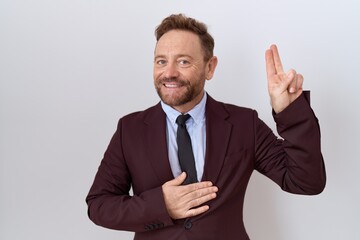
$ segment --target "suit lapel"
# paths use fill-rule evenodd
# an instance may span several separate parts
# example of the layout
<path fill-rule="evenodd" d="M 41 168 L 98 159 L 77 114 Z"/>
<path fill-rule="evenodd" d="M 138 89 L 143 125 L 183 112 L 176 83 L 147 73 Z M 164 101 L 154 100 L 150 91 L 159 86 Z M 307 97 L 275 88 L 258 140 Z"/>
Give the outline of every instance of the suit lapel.
<path fill-rule="evenodd" d="M 221 103 L 217 102 L 209 96 L 208 97 L 206 108 L 206 147 L 205 162 L 203 180 L 209 180 L 216 183 L 224 162 L 229 141 L 232 127 L 232 126 L 229 122 L 225 121 L 229 114 Z"/>
<path fill-rule="evenodd" d="M 171 169 L 168 157 L 167 143 L 166 136 L 166 116 L 162 109 L 160 104 L 156 104 L 144 119 L 145 126 L 143 135 L 145 148 L 148 153 L 148 160 L 149 160 L 153 170 L 161 183 L 168 181 L 174 178 Z"/>
<path fill-rule="evenodd" d="M 208 98 L 206 106 L 206 147 L 204 173 L 202 179 L 203 180 L 209 180 L 216 183 L 224 162 L 229 141 L 232 127 L 230 123 L 226 121 L 229 115 L 222 104 L 214 100 L 208 94 Z M 145 126 L 143 135 L 144 137 L 144 146 L 148 153 L 148 160 L 149 160 L 153 170 L 161 183 L 168 181 L 174 178 L 171 169 L 168 157 L 168 149 L 166 135 L 166 115 L 163 111 L 160 104 L 157 104 L 146 116 L 144 119 Z"/>

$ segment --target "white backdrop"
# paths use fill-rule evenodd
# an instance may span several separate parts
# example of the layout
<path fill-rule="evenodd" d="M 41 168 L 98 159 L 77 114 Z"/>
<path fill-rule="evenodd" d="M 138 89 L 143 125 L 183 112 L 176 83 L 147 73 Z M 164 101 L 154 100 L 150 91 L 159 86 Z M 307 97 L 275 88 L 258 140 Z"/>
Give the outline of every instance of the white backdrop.
<path fill-rule="evenodd" d="M 327 187 L 321 195 L 309 197 L 284 193 L 273 182 L 254 172 L 247 192 L 245 206 L 245 224 L 252 240 L 360 240 L 360 176 L 359 172 L 360 98 L 357 94 L 360 87 L 359 71 L 360 63 L 360 3 L 356 0 L 293 0 L 216 1 L 208 0 L 187 1 L 55 0 L 0 0 L 0 240 L 47 239 L 57 240 L 72 239 L 132 239 L 133 233 L 108 230 L 94 225 L 87 217 L 85 199 L 105 149 L 115 129 L 118 118 L 128 113 L 146 108 L 158 102 L 152 81 L 152 60 L 155 41 L 153 31 L 162 19 L 172 13 L 184 13 L 207 23 L 216 41 L 215 53 L 220 61 L 213 80 L 207 83 L 206 89 L 215 99 L 257 109 L 261 118 L 274 129 L 267 93 L 264 59 L 264 51 L 272 43 L 277 43 L 286 69 L 292 67 L 305 75 L 304 88 L 312 90 L 312 105 L 320 121 L 322 133 L 322 148 L 326 163 L 328 178 Z"/>

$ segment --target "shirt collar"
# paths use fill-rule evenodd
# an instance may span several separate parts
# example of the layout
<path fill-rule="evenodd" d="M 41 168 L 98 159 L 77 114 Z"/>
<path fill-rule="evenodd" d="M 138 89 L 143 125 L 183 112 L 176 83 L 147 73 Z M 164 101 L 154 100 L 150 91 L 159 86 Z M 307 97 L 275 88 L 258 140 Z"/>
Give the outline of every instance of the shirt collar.
<path fill-rule="evenodd" d="M 199 124 L 205 117 L 205 109 L 207 98 L 207 93 L 205 92 L 200 102 L 192 109 L 188 112 L 187 113 L 188 115 L 189 113 L 191 117 L 195 123 L 195 124 Z M 162 108 L 171 122 L 171 123 L 176 124 L 176 119 L 181 113 L 176 110 L 170 106 L 161 101 L 161 104 Z"/>

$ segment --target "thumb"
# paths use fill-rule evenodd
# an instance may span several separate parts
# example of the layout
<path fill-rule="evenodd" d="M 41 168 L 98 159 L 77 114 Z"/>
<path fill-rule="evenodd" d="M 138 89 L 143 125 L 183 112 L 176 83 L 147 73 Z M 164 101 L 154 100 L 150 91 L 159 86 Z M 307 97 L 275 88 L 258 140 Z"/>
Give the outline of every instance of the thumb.
<path fill-rule="evenodd" d="M 181 174 L 174 179 L 168 182 L 170 184 L 168 185 L 178 186 L 180 185 L 185 181 L 186 177 L 186 173 L 184 172 L 181 173 Z"/>

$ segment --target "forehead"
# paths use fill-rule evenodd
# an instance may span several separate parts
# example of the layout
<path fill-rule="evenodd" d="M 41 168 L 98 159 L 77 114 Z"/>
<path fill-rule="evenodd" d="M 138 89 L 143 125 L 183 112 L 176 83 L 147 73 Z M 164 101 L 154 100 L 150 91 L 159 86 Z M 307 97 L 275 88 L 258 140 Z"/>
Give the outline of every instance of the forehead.
<path fill-rule="evenodd" d="M 155 52 L 156 55 L 161 54 L 187 54 L 191 55 L 198 54 L 202 55 L 202 50 L 199 36 L 194 33 L 188 31 L 180 30 L 171 30 L 163 35 L 158 41 L 156 45 Z"/>

